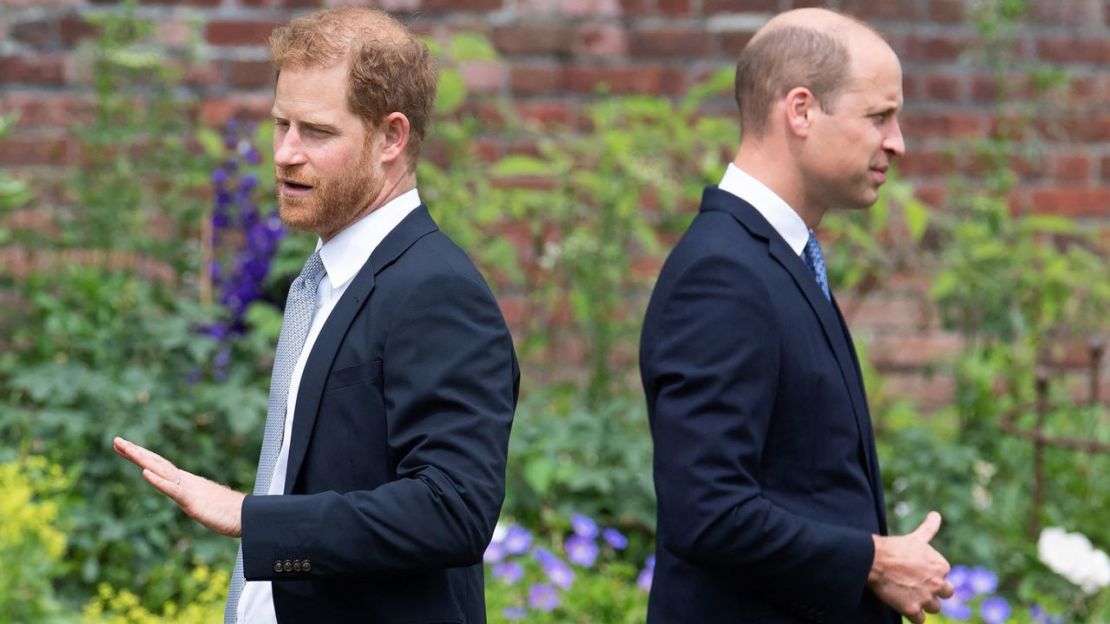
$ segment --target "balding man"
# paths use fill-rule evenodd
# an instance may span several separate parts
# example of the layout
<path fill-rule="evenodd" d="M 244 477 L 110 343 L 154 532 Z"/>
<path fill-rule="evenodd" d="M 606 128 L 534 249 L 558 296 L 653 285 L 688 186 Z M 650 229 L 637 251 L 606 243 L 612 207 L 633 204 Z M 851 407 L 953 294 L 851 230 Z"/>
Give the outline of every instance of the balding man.
<path fill-rule="evenodd" d="M 416 189 L 415 166 L 434 102 L 436 77 L 427 48 L 399 23 L 380 11 L 351 8 L 309 14 L 275 30 L 269 41 L 277 75 L 273 144 L 280 215 L 285 224 L 319 235 L 318 247 L 291 288 L 273 370 L 268 416 L 254 494 L 247 496 L 185 471 L 153 453 L 117 437 L 115 450 L 142 468 L 145 479 L 208 529 L 243 540 L 227 604 L 226 622 L 254 623 L 485 623 L 482 560 L 503 501 L 507 443 L 520 379 L 511 339 L 494 297 L 471 262 L 436 226 Z"/>
<path fill-rule="evenodd" d="M 657 558 L 647 620 L 652 624 L 775 623 L 814 622 L 862 624 L 899 622 L 899 612 L 919 624 L 953 591 L 945 578 L 949 565 L 928 543 L 940 526 L 934 511 L 913 534 L 888 538 L 881 482 L 864 388 L 852 341 L 828 286 L 821 250 L 812 232 L 829 209 L 863 209 L 874 203 L 892 160 L 905 150 L 897 116 L 902 105 L 901 68 L 895 53 L 870 27 L 823 9 L 803 9 L 776 16 L 756 34 L 740 55 L 735 86 L 743 132 L 740 148 L 718 187 L 706 188 L 698 215 L 665 263 L 647 311 L 641 345 L 641 370 L 655 447 L 654 477 L 658 499 Z"/>

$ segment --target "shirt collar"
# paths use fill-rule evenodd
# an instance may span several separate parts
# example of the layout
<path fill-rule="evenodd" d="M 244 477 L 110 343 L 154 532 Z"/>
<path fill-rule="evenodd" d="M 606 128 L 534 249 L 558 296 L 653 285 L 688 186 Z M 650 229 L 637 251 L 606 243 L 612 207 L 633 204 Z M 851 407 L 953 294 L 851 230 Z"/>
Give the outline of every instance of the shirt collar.
<path fill-rule="evenodd" d="M 331 288 L 341 287 L 353 278 L 367 261 L 374 250 L 389 233 L 410 213 L 422 203 L 415 187 L 372 211 L 344 229 L 326 243 L 318 240 L 316 248 L 320 253 Z"/>
<path fill-rule="evenodd" d="M 801 217 L 780 197 L 764 184 L 742 170 L 734 164 L 730 163 L 718 188 L 742 199 L 750 204 L 764 217 L 795 253 L 801 255 L 810 236 L 810 232 Z"/>

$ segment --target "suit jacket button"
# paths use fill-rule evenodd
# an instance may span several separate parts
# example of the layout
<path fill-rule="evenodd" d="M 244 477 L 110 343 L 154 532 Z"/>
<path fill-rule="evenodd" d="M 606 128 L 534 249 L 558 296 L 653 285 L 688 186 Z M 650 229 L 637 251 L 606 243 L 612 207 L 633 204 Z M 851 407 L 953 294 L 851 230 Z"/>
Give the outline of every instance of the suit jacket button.
<path fill-rule="evenodd" d="M 292 571 L 292 564 L 290 560 L 285 560 L 283 563 L 283 568 L 285 572 L 289 572 Z"/>
<path fill-rule="evenodd" d="M 302 563 L 302 571 L 306 573 L 310 572 L 311 570 L 311 565 L 310 561 L 306 559 Z"/>
<path fill-rule="evenodd" d="M 301 572 L 302 570 L 302 564 L 300 560 L 293 560 L 292 566 L 294 572 Z"/>
<path fill-rule="evenodd" d="M 275 573 L 281 573 L 283 570 L 282 562 L 280 561 L 275 561 L 274 564 L 273 568 Z"/>

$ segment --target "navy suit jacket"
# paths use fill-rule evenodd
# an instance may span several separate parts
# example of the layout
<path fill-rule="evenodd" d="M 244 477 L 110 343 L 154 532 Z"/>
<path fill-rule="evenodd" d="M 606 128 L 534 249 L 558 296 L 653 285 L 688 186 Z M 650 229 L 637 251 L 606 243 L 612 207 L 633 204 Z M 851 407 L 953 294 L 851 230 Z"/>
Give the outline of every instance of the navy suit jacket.
<path fill-rule="evenodd" d="M 873 556 L 872 534 L 886 533 L 880 477 L 861 375 L 848 331 L 834 303 L 825 298 L 810 269 L 761 215 L 744 201 L 714 186 L 704 192 L 701 210 L 664 265 L 648 307 L 641 341 L 641 370 L 655 450 L 654 474 L 658 505 L 656 565 L 648 616 L 649 624 L 838 622 L 856 624 L 899 622 L 897 614 L 883 606 L 865 585 Z"/>
<path fill-rule="evenodd" d="M 332 311 L 309 355 L 296 402 L 284 496 L 248 496 L 243 504 L 242 539 L 246 579 L 271 580 L 278 622 L 341 622 L 469 624 L 485 622 L 482 561 L 503 501 L 507 446 L 519 385 L 519 372 L 510 336 L 494 297 L 474 265 L 437 227 L 423 205 L 408 215 L 377 247 Z"/>

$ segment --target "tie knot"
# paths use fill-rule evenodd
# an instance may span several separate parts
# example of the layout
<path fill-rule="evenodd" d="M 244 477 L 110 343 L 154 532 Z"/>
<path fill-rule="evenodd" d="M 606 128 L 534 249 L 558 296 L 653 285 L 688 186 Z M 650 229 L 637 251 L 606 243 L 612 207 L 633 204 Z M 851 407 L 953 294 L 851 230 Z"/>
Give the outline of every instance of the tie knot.
<path fill-rule="evenodd" d="M 299 288 L 304 288 L 308 286 L 317 284 L 324 271 L 324 266 L 319 251 L 316 251 L 307 259 L 297 280 L 299 284 Z"/>

